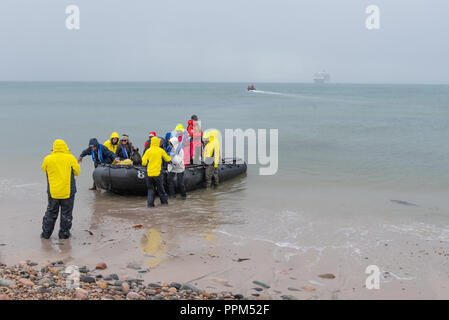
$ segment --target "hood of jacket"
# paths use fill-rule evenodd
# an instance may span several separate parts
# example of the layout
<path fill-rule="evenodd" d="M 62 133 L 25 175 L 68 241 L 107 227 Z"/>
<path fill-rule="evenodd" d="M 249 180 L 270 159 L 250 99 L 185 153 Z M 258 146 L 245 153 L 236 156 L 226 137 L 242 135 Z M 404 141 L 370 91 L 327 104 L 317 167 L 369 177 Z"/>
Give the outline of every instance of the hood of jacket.
<path fill-rule="evenodd" d="M 112 141 L 113 138 L 117 138 L 117 143 L 115 145 L 117 144 L 120 139 L 118 138 L 120 138 L 118 133 L 117 132 L 113 132 L 110 137 L 109 142 L 110 140 L 112 145 L 113 144 Z"/>
<path fill-rule="evenodd" d="M 208 132 L 204 135 L 204 139 L 209 139 L 210 141 L 214 141 L 218 136 L 218 131 L 216 130 L 212 130 Z"/>
<path fill-rule="evenodd" d="M 171 137 L 173 138 L 169 138 L 171 139 L 169 140 L 171 144 L 172 144 L 174 149 L 176 150 L 176 147 L 177 149 L 179 143 L 179 139 L 176 137 Z"/>
<path fill-rule="evenodd" d="M 98 147 L 99 145 L 98 140 L 95 138 L 91 138 L 89 141 L 89 147 L 92 146 Z"/>
<path fill-rule="evenodd" d="M 152 137 L 151 140 L 150 147 L 158 147 L 160 146 L 160 142 L 161 140 L 157 137 Z"/>
<path fill-rule="evenodd" d="M 171 139 L 172 135 L 172 133 L 171 132 L 167 132 L 165 136 L 165 140 L 168 141 Z"/>
<path fill-rule="evenodd" d="M 60 139 L 56 139 L 53 144 L 52 152 L 57 153 L 69 153 L 69 150 L 67 145 L 64 140 Z"/>
<path fill-rule="evenodd" d="M 178 124 L 175 128 L 175 130 L 178 130 L 184 132 L 185 130 L 182 124 Z"/>

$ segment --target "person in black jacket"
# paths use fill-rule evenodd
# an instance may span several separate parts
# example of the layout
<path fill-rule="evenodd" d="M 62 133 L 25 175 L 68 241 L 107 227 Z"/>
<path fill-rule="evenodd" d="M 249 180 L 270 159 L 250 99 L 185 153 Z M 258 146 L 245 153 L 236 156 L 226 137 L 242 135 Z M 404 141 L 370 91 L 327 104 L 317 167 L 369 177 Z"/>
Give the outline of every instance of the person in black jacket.
<path fill-rule="evenodd" d="M 78 163 L 82 162 L 83 157 L 88 156 L 86 155 L 91 155 L 95 168 L 101 163 L 110 164 L 114 162 L 119 163 L 120 159 L 112 152 L 108 148 L 101 144 L 99 144 L 97 138 L 92 138 L 89 142 L 89 146 L 87 149 L 83 150 L 78 159 Z M 93 186 L 90 190 L 96 190 L 95 182 L 94 181 Z"/>

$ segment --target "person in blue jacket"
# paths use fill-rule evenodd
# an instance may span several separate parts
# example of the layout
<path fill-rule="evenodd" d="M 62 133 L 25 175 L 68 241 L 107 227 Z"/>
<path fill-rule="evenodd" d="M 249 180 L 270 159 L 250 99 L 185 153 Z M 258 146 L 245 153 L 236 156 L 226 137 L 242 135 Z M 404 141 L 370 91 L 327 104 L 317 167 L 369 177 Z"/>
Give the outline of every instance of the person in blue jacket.
<path fill-rule="evenodd" d="M 169 142 L 172 136 L 172 133 L 171 132 L 167 132 L 165 136 L 166 146 L 165 145 L 165 150 L 167 153 L 168 154 L 170 153 L 172 148 L 171 147 L 170 143 Z"/>
<path fill-rule="evenodd" d="M 98 141 L 95 137 L 89 140 L 89 145 L 87 149 L 83 150 L 78 159 L 78 163 L 82 162 L 83 157 L 91 155 L 95 168 L 101 163 L 112 164 L 115 160 L 115 163 L 120 163 L 120 160 L 116 154 L 111 151 L 103 145 L 98 143 Z M 90 189 L 91 190 L 96 190 L 95 181 Z"/>

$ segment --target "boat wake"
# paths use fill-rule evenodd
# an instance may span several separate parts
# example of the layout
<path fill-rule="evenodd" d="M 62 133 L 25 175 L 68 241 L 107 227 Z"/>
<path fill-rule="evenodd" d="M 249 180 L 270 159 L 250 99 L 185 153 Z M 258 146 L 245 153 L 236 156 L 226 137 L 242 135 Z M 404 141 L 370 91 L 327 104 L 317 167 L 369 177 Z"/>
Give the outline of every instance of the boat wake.
<path fill-rule="evenodd" d="M 248 92 L 255 93 L 271 95 L 286 96 L 295 96 L 293 95 L 277 92 L 267 91 L 259 90 L 251 90 Z"/>
<path fill-rule="evenodd" d="M 317 96 L 312 96 L 294 93 L 286 93 L 269 91 L 257 90 L 250 90 L 249 93 L 254 93 L 268 95 L 272 95 L 299 99 L 313 101 L 335 102 L 342 103 L 352 103 L 365 104 L 369 104 L 369 102 L 367 101 L 361 100 L 347 99 L 343 99 L 331 97 Z"/>

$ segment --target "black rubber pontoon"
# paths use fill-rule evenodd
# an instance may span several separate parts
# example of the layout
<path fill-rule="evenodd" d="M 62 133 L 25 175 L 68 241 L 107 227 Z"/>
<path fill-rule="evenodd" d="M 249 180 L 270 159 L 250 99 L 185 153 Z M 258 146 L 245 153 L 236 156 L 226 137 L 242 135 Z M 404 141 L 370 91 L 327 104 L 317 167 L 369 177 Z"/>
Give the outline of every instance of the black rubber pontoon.
<path fill-rule="evenodd" d="M 102 189 L 115 193 L 120 194 L 146 195 L 148 191 L 146 182 L 147 174 L 147 168 L 142 166 L 129 166 L 101 164 L 93 171 L 93 177 L 96 187 Z M 246 173 L 247 167 L 246 162 L 239 162 L 234 159 L 223 159 L 221 164 L 218 167 L 219 178 L 220 182 L 225 181 Z M 192 165 L 185 168 L 184 181 L 186 190 L 189 191 L 205 186 L 205 168 L 201 165 Z"/>

